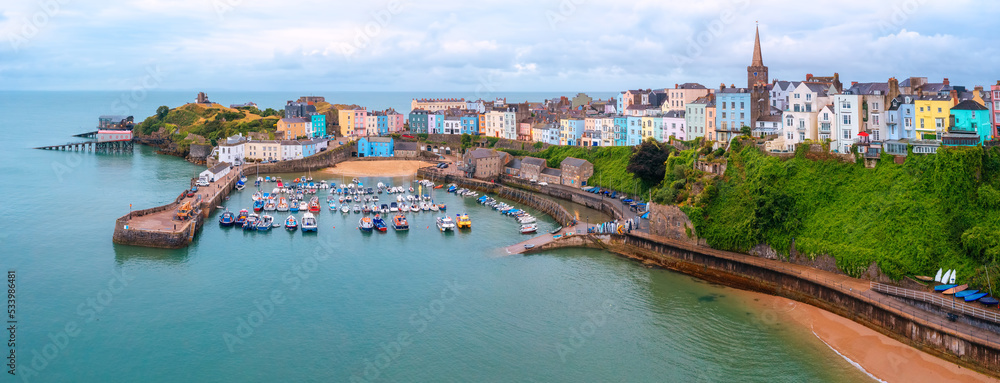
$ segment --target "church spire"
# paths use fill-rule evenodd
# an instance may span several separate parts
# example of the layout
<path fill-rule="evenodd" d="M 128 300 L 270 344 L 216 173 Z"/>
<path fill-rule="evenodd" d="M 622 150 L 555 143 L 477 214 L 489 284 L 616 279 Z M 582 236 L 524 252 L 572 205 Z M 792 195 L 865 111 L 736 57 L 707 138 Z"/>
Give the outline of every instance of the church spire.
<path fill-rule="evenodd" d="M 759 67 L 764 65 L 762 61 L 762 57 L 760 44 L 759 31 L 759 24 L 756 28 L 756 32 L 755 43 L 752 62 L 751 66 L 755 66 Z"/>

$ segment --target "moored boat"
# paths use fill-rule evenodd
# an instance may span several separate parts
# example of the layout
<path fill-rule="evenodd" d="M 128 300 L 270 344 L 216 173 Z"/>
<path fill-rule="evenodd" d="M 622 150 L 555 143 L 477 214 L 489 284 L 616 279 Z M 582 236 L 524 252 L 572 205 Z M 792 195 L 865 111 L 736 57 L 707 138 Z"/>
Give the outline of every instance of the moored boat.
<path fill-rule="evenodd" d="M 249 211 L 246 209 L 242 209 L 236 216 L 235 221 L 235 225 L 242 227 L 246 220 L 249 215 Z"/>
<path fill-rule="evenodd" d="M 405 216 L 401 214 L 397 214 L 393 219 L 393 228 L 397 231 L 401 231 L 408 230 L 409 226 Z"/>
<path fill-rule="evenodd" d="M 259 199 L 254 202 L 253 207 L 253 211 L 258 212 L 262 211 L 263 210 L 265 205 L 265 201 L 263 199 Z"/>
<path fill-rule="evenodd" d="M 309 205 L 307 202 L 303 201 L 302 201 L 300 202 L 299 203 L 298 210 L 302 211 L 304 212 L 309 210 Z"/>
<path fill-rule="evenodd" d="M 318 228 L 318 223 L 315 217 L 312 213 L 307 213 L 303 214 L 301 221 L 301 228 L 302 232 L 316 232 Z"/>
<path fill-rule="evenodd" d="M 298 227 L 298 223 L 294 216 L 290 215 L 289 215 L 284 222 L 284 227 L 288 230 L 295 231 Z"/>
<path fill-rule="evenodd" d="M 250 214 L 246 218 L 242 227 L 245 230 L 256 230 L 257 222 L 258 224 L 259 216 L 256 214 Z"/>
<path fill-rule="evenodd" d="M 471 227 L 471 220 L 468 215 L 469 214 L 459 214 L 457 215 L 456 224 L 457 228 L 462 229 L 470 229 Z"/>
<path fill-rule="evenodd" d="M 256 229 L 259 231 L 269 231 L 272 227 L 273 221 L 273 217 L 265 214 L 261 216 L 257 224 Z"/>
<path fill-rule="evenodd" d="M 289 205 L 286 198 L 285 197 L 281 197 L 277 205 L 276 209 L 280 212 L 284 212 L 289 211 Z"/>
<path fill-rule="evenodd" d="M 530 224 L 522 225 L 520 228 L 520 233 L 523 234 L 535 233 L 537 230 L 537 224 L 532 223 Z"/>
<path fill-rule="evenodd" d="M 236 218 L 235 214 L 227 210 L 227 211 L 223 212 L 219 219 L 220 225 L 227 227 L 233 226 L 235 224 Z"/>
<path fill-rule="evenodd" d="M 276 209 L 276 204 L 274 200 L 272 199 L 268 199 L 263 209 L 266 211 L 275 211 Z"/>
<path fill-rule="evenodd" d="M 386 232 L 387 230 L 387 226 L 385 222 L 381 217 L 380 215 L 376 215 L 373 220 L 374 227 L 376 231 L 382 232 Z"/>
<path fill-rule="evenodd" d="M 340 209 L 342 213 L 346 214 L 350 212 L 350 208 L 349 206 L 345 204 L 346 205 L 342 205 L 341 209 Z"/>
<path fill-rule="evenodd" d="M 297 201 L 293 200 L 289 203 L 289 211 L 293 212 L 298 212 L 299 210 L 299 204 Z"/>
<path fill-rule="evenodd" d="M 436 217 L 436 225 L 441 232 L 451 231 L 455 229 L 455 224 L 453 220 L 447 216 L 442 217 Z"/>
<path fill-rule="evenodd" d="M 918 279 L 918 280 L 926 282 L 930 282 L 934 280 L 934 278 L 929 276 L 922 276 L 916 275 L 918 276 L 914 276 L 914 278 Z"/>
<path fill-rule="evenodd" d="M 374 226 L 374 224 L 371 218 L 369 217 L 362 217 L 359 221 L 359 229 L 364 232 L 371 232 Z"/>

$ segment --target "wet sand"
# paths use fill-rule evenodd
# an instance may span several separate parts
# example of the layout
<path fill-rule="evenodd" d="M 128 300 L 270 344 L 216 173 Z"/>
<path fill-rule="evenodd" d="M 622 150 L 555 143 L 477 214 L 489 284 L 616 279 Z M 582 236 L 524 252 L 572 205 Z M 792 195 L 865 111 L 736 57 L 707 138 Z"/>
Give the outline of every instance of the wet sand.
<path fill-rule="evenodd" d="M 842 356 L 859 365 L 871 376 L 884 382 L 915 382 L 919 381 L 950 382 L 1000 382 L 993 378 L 946 361 L 911 347 L 843 317 L 812 306 L 781 297 L 771 296 L 757 293 L 747 292 L 747 304 L 760 307 L 765 315 L 782 322 L 793 322 L 803 326 Z"/>
<path fill-rule="evenodd" d="M 394 161 L 348 161 L 339 163 L 333 167 L 322 169 L 320 173 L 353 177 L 373 177 L 377 176 L 394 177 L 415 175 L 418 169 L 424 167 L 432 166 L 431 164 L 421 161 Z"/>

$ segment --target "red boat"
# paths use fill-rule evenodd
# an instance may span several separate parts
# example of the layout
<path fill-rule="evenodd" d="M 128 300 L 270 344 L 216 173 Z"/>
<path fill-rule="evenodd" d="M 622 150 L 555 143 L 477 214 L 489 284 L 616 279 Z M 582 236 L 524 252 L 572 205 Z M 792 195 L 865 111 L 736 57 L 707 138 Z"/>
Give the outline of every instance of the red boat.
<path fill-rule="evenodd" d="M 318 201 L 318 197 L 313 197 L 310 202 L 309 207 L 309 211 L 312 212 L 317 213 L 321 211 L 321 209 Z"/>

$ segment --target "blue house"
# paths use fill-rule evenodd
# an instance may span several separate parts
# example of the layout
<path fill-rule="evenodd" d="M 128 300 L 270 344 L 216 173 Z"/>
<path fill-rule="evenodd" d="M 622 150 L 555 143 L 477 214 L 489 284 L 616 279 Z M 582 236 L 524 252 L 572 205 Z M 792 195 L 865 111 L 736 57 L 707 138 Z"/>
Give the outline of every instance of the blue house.
<path fill-rule="evenodd" d="M 900 95 L 890 101 L 890 105 L 886 112 L 886 125 L 888 132 L 887 140 L 912 139 L 917 138 L 914 131 L 915 123 L 915 112 L 914 108 L 913 97 L 908 95 Z"/>
<path fill-rule="evenodd" d="M 302 152 L 303 157 L 308 157 L 313 155 L 318 152 L 317 143 L 318 145 L 318 140 L 303 140 L 298 142 L 301 144 Z"/>
<path fill-rule="evenodd" d="M 614 118 L 614 135 L 615 133 L 614 144 L 616 146 L 626 146 L 628 141 L 627 138 L 627 131 L 628 121 L 627 117 L 622 116 L 618 116 Z"/>
<path fill-rule="evenodd" d="M 639 145 L 642 141 L 642 122 L 641 117 L 631 116 L 626 117 L 627 126 L 626 137 L 627 145 L 632 146 Z"/>
<path fill-rule="evenodd" d="M 560 129 L 561 131 L 560 144 L 564 145 L 573 146 L 581 145 L 581 138 L 583 134 L 585 125 L 585 120 L 580 118 L 565 118 L 560 120 Z"/>
<path fill-rule="evenodd" d="M 385 136 L 389 134 L 388 121 L 388 117 L 383 113 L 377 114 L 377 131 L 380 136 Z"/>
<path fill-rule="evenodd" d="M 976 101 L 972 100 L 965 100 L 950 108 L 950 125 L 947 133 L 942 138 L 942 143 L 946 145 L 973 146 L 981 144 L 985 141 L 992 139 L 990 115 L 989 109 Z M 961 137 L 966 139 L 957 139 Z"/>
<path fill-rule="evenodd" d="M 465 115 L 460 118 L 461 128 L 461 134 L 479 135 L 479 120 L 478 115 Z"/>
<path fill-rule="evenodd" d="M 357 149 L 357 157 L 394 157 L 394 145 L 392 137 L 364 137 L 358 140 Z"/>
<path fill-rule="evenodd" d="M 732 133 L 725 136 L 733 137 L 740 134 L 740 129 L 744 126 L 753 127 L 751 108 L 751 91 L 745 88 L 739 88 L 731 87 L 729 88 L 723 88 L 716 92 L 716 132 L 725 132 Z"/>
<path fill-rule="evenodd" d="M 326 114 L 313 114 L 311 117 L 312 128 L 313 128 L 311 137 L 326 137 Z"/>
<path fill-rule="evenodd" d="M 409 114 L 409 128 L 410 132 L 415 134 L 420 133 L 428 133 L 428 111 L 421 109 L 413 109 Z"/>

